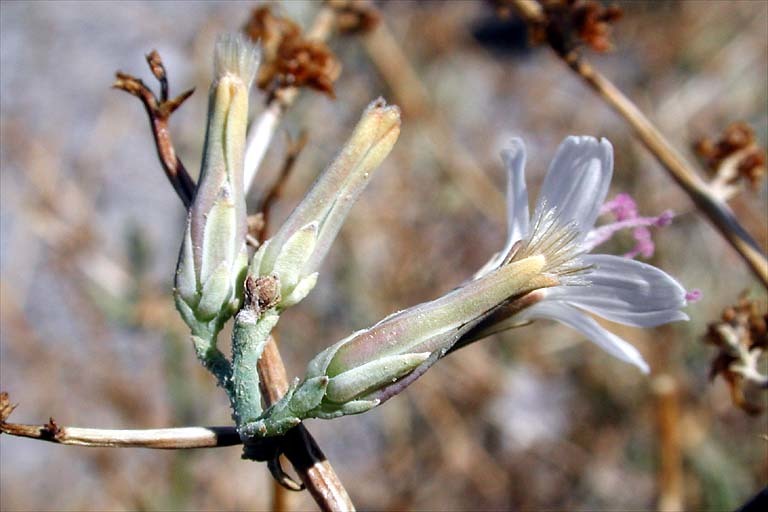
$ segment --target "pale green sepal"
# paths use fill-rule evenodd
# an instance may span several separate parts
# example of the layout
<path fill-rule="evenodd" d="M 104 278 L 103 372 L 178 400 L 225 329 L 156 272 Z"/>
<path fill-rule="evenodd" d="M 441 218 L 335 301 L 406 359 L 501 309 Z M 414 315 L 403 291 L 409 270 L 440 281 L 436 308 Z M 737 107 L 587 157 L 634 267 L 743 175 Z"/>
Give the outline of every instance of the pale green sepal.
<path fill-rule="evenodd" d="M 300 229 L 289 238 L 282 248 L 275 262 L 272 272 L 280 279 L 282 296 L 288 296 L 296 285 L 302 274 L 304 265 L 311 255 L 314 249 L 318 230 L 318 222 L 311 222 Z"/>
<path fill-rule="evenodd" d="M 289 403 L 289 408 L 299 416 L 302 416 L 311 410 L 319 406 L 324 396 L 329 380 L 328 376 L 322 376 L 309 379 L 303 382 L 294 393 Z"/>
<path fill-rule="evenodd" d="M 254 276 L 258 276 L 262 275 L 261 270 L 261 265 L 265 254 L 270 244 L 270 239 L 261 244 L 256 252 L 253 256 L 250 263 L 249 268 L 249 274 Z"/>
<path fill-rule="evenodd" d="M 232 293 L 232 280 L 230 262 L 222 261 L 203 285 L 200 301 L 196 309 L 196 315 L 199 319 L 210 320 L 216 317 L 222 310 L 222 308 L 231 297 Z"/>
<path fill-rule="evenodd" d="M 296 285 L 288 296 L 280 302 L 280 308 L 283 309 L 296 305 L 308 295 L 316 285 L 318 277 L 318 272 L 315 272 L 301 279 Z"/>
<path fill-rule="evenodd" d="M 237 212 L 234 204 L 229 196 L 228 186 L 223 185 L 219 196 L 207 213 L 201 250 L 202 250 L 200 277 L 200 282 L 205 284 L 213 273 L 219 271 L 221 264 L 225 262 L 228 268 L 234 263 L 235 254 L 242 242 L 236 239 L 238 227 Z"/>
<path fill-rule="evenodd" d="M 412 371 L 430 356 L 430 352 L 423 352 L 383 357 L 347 371 L 331 378 L 326 391 L 326 396 L 329 401 L 339 403 L 347 402 L 367 392 L 373 391 L 382 386 L 393 382 Z"/>
<path fill-rule="evenodd" d="M 311 417 L 323 419 L 332 419 L 344 416 L 363 413 L 379 405 L 380 400 L 356 400 L 341 404 L 329 404 L 325 403 L 315 410 L 311 411 Z"/>
<path fill-rule="evenodd" d="M 198 327 L 204 323 L 197 319 L 192 309 L 181 296 L 177 294 L 175 297 L 175 302 L 177 309 L 185 323 L 194 331 Z"/>
<path fill-rule="evenodd" d="M 233 278 L 233 295 L 229 304 L 229 309 L 226 313 L 227 318 L 234 315 L 240 310 L 241 300 L 243 296 L 243 285 L 248 272 L 248 256 L 245 244 L 243 244 L 242 249 L 237 255 L 235 261 L 232 274 Z"/>
<path fill-rule="evenodd" d="M 339 348 L 348 342 L 348 341 L 365 332 L 367 330 L 363 329 L 355 332 L 346 338 L 339 341 L 317 354 L 307 365 L 306 374 L 307 378 L 325 375 L 329 365 Z"/>
<path fill-rule="evenodd" d="M 268 437 L 281 435 L 300 423 L 302 418 L 291 410 L 291 402 L 297 389 L 298 378 L 290 387 L 283 397 L 264 412 L 256 421 L 249 422 L 239 427 L 241 436 L 249 436 Z"/>
<path fill-rule="evenodd" d="M 193 248 L 191 237 L 191 231 L 188 220 L 188 226 L 185 233 L 178 264 L 175 282 L 176 294 L 189 304 L 194 307 L 199 300 L 197 276 L 196 278 L 195 270 Z"/>
<path fill-rule="evenodd" d="M 271 437 L 283 435 L 291 429 L 301 423 L 300 419 L 295 417 L 281 418 L 276 418 L 265 417 L 265 418 L 249 423 L 240 429 L 241 436 L 254 437 Z"/>

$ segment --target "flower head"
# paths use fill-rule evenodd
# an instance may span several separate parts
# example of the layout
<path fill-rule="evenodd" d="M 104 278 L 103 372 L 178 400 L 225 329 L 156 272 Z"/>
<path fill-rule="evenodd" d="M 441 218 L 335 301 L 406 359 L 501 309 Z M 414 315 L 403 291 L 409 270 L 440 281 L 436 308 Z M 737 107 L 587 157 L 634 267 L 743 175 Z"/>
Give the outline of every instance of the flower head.
<path fill-rule="evenodd" d="M 613 150 L 609 142 L 588 137 L 568 137 L 560 146 L 545 178 L 532 218 L 528 215 L 528 195 L 524 177 L 525 149 L 521 139 L 514 139 L 510 148 L 502 153 L 508 172 L 508 237 L 504 249 L 493 257 L 475 277 L 480 278 L 507 262 L 541 249 L 539 240 L 547 233 L 570 226 L 573 230 L 560 272 L 560 285 L 536 291 L 521 308 L 515 308 L 514 314 L 486 324 L 474 335 L 478 337 L 525 321 L 542 318 L 556 320 L 575 329 L 613 355 L 648 372 L 648 366 L 634 347 L 598 324 L 586 311 L 611 321 L 633 326 L 651 327 L 688 318 L 680 309 L 686 305 L 688 296 L 685 289 L 672 277 L 653 266 L 625 257 L 588 253 L 621 228 L 634 228 L 638 247 L 626 256 L 652 252 L 652 244 L 647 227 L 667 225 L 671 219 L 671 211 L 656 217 L 639 217 L 635 203 L 625 194 L 604 205 L 613 171 Z M 595 228 L 595 223 L 600 213 L 613 213 L 618 222 Z"/>
<path fill-rule="evenodd" d="M 671 276 L 650 265 L 622 257 L 587 253 L 597 245 L 594 227 L 607 193 L 613 169 L 613 151 L 609 141 L 585 137 L 570 137 L 561 144 L 546 177 L 533 216 L 529 216 L 527 191 L 524 176 L 525 150 L 519 138 L 502 154 L 508 170 L 508 236 L 505 246 L 471 280 L 442 297 L 390 315 L 368 329 L 358 331 L 316 355 L 308 365 L 305 378 L 259 418 L 244 427 L 246 435 L 277 435 L 308 417 L 330 418 L 364 412 L 400 392 L 451 350 L 495 332 L 538 318 L 554 319 L 576 329 L 610 353 L 648 372 L 648 367 L 639 352 L 628 343 L 599 325 L 586 311 L 623 324 L 647 327 L 688 318 L 679 309 L 686 305 L 687 293 Z M 630 202 L 620 198 L 623 221 L 646 227 Z"/>

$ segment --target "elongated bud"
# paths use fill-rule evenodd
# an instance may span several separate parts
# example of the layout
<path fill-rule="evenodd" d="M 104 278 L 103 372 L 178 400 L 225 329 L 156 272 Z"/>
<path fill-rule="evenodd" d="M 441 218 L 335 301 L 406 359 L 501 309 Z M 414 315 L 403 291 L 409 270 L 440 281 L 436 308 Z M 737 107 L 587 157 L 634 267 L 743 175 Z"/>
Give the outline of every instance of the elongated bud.
<path fill-rule="evenodd" d="M 331 377 L 331 385 L 337 377 L 346 383 L 349 379 L 346 375 L 372 363 L 403 355 L 420 355 L 422 362 L 432 353 L 444 353 L 455 343 L 462 333 L 482 319 L 484 315 L 510 298 L 526 293 L 542 285 L 542 271 L 547 263 L 543 256 L 532 256 L 504 266 L 478 280 L 472 281 L 442 297 L 433 301 L 421 304 L 387 317 L 369 329 L 357 333 L 342 343 L 329 348 L 311 363 L 309 372 L 319 372 Z M 394 372 L 397 365 L 388 365 Z"/>
<path fill-rule="evenodd" d="M 224 35 L 217 40 L 214 59 L 214 79 L 210 89 L 208 119 L 201 173 L 195 197 L 189 211 L 186 232 L 180 253 L 175 282 L 177 306 L 194 331 L 192 323 L 226 319 L 232 314 L 238 293 L 236 284 L 241 282 L 246 262 L 246 216 L 243 183 L 243 158 L 247 125 L 249 88 L 259 65 L 259 49 L 239 35 Z"/>
<path fill-rule="evenodd" d="M 370 180 L 372 173 L 390 152 L 399 135 L 400 129 L 400 112 L 397 106 L 387 106 L 383 99 L 378 99 L 367 107 L 352 135 L 330 166 L 319 176 L 308 193 L 297 206 L 278 232 L 259 249 L 251 264 L 250 272 L 255 275 L 276 274 L 283 286 L 283 301 L 280 307 L 286 307 L 299 301 L 311 290 L 317 278 L 316 271 L 327 253 L 351 207 Z"/>

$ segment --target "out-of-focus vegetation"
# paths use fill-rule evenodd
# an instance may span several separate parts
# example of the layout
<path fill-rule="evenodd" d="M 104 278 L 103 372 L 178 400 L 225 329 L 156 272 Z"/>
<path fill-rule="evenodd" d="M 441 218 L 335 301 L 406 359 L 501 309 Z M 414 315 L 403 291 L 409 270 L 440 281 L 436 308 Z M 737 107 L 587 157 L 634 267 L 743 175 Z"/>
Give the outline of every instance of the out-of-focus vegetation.
<path fill-rule="evenodd" d="M 302 305 L 287 312 L 277 331 L 290 376 L 302 375 L 306 362 L 322 348 L 400 308 L 438 296 L 465 280 L 504 243 L 503 170 L 498 153 L 512 135 L 524 136 L 529 148 L 529 172 L 540 181 L 557 144 L 569 133 L 608 137 L 615 146 L 616 166 L 612 192 L 631 192 L 646 215 L 672 208 L 679 214 L 671 226 L 653 232 L 658 246 L 652 262 L 704 296 L 687 309 L 692 321 L 651 330 L 615 328 L 642 351 L 654 371 L 648 378 L 583 341 L 576 332 L 542 322 L 490 338 L 447 357 L 402 395 L 366 415 L 308 423 L 359 509 L 733 509 L 768 481 L 766 414 L 750 416 L 733 406 L 724 380 L 707 381 L 715 349 L 702 341 L 708 327 L 744 290 L 765 303 L 765 290 L 618 118 L 546 49 L 527 47 L 524 26 L 514 18 L 500 19 L 486 2 L 382 2 L 381 25 L 404 52 L 428 96 L 428 106 L 416 98 L 404 71 L 397 81 L 381 67 L 388 57 L 382 46 L 360 38 L 333 38 L 330 43 L 342 66 L 334 96 L 305 91 L 280 127 L 294 135 L 305 129 L 309 138 L 274 212 L 273 229 L 284 218 L 347 136 L 363 107 L 379 94 L 404 107 L 403 130 L 398 144 L 354 209 L 324 267 L 319 284 Z M 197 362 L 171 298 L 172 278 L 184 225 L 184 210 L 162 174 L 140 104 L 109 88 L 115 69 L 146 73 L 142 56 L 154 47 L 162 54 L 174 94 L 193 86 L 198 90 L 170 120 L 177 150 L 192 173 L 199 169 L 213 40 L 218 33 L 242 27 L 252 7 L 244 3 L 3 3 L 0 9 L 0 326 L 1 386 L 19 405 L 13 421 L 39 423 L 52 415 L 62 424 L 114 428 L 230 424 L 227 399 Z M 715 136 L 733 120 L 747 121 L 764 147 L 768 131 L 768 6 L 761 2 L 623 2 L 624 16 L 613 31 L 614 52 L 590 56 L 595 66 L 616 82 L 681 150 L 703 136 Z M 271 482 L 265 466 L 239 460 L 240 448 L 174 452 L 63 447 L 3 436 L 0 440 L 0 506 L 3 510 L 262 509 L 269 506 Z M 732 200 L 735 213 L 765 251 L 768 240 L 766 182 Z M 261 170 L 253 200 L 273 182 L 286 152 L 285 138 L 278 135 Z M 317 4 L 287 2 L 280 9 L 307 26 Z M 315 507 L 307 493 L 291 495 L 291 506 L 303 510 Z M 630 237 L 610 242 L 619 255 L 633 245 Z M 752 398 L 767 407 L 765 394 Z"/>

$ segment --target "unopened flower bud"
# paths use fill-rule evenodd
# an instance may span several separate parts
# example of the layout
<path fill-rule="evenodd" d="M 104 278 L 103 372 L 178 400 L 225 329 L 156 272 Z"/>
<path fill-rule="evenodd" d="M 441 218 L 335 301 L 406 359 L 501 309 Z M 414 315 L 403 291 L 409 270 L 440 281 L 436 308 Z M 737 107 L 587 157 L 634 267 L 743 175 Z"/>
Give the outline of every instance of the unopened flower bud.
<path fill-rule="evenodd" d="M 468 283 L 440 298 L 391 315 L 369 329 L 358 332 L 321 353 L 308 366 L 308 376 L 327 375 L 330 379 L 325 399 L 327 403 L 343 403 L 353 399 L 376 400 L 387 398 L 386 389 L 424 363 L 429 365 L 446 353 L 461 336 L 480 321 L 491 311 L 509 299 L 542 287 L 556 284 L 555 280 L 543 274 L 547 263 L 544 256 L 539 255 L 525 258 L 503 266 L 480 279 Z"/>
<path fill-rule="evenodd" d="M 262 245 L 251 263 L 250 272 L 255 275 L 275 274 L 282 284 L 283 301 L 279 305 L 284 308 L 294 304 L 304 298 L 314 286 L 317 278 L 316 271 L 329 249 L 350 209 L 370 179 L 372 173 L 390 152 L 399 135 L 400 129 L 400 112 L 397 106 L 387 106 L 382 98 L 368 105 L 352 135 L 334 161 L 317 179 L 308 193 L 273 237 Z"/>
<path fill-rule="evenodd" d="M 185 320 L 194 329 L 193 324 L 230 317 L 234 309 L 238 282 L 241 282 L 247 261 L 245 244 L 246 216 L 243 183 L 243 157 L 247 124 L 249 88 L 259 65 L 259 49 L 238 35 L 224 35 L 217 40 L 214 61 L 215 76 L 210 90 L 208 120 L 202 167 L 195 197 L 188 214 L 187 227 L 178 262 L 175 284 L 176 303 Z"/>

